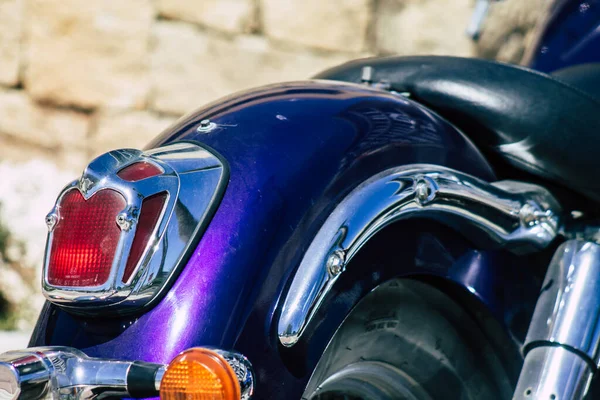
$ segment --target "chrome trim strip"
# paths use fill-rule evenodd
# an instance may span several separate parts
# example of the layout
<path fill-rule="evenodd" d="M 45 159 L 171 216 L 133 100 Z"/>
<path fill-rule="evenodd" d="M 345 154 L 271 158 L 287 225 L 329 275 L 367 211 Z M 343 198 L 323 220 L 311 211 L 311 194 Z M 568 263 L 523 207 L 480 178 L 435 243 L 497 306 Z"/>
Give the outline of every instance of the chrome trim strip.
<path fill-rule="evenodd" d="M 121 312 L 146 306 L 158 296 L 181 262 L 183 258 L 221 196 L 228 177 L 226 167 L 218 157 L 199 145 L 182 142 L 143 152 L 132 149 L 115 150 L 105 154 L 92 161 L 79 179 L 66 186 L 58 197 L 56 205 L 45 219 L 49 229 L 42 281 L 43 292 L 47 299 L 54 303 L 75 309 L 85 306 L 85 312 L 109 310 L 117 303 Z M 106 283 L 98 286 L 76 287 L 51 285 L 48 280 L 48 265 L 54 230 L 60 222 L 60 210 L 58 205 L 65 194 L 71 190 L 79 190 L 86 200 L 104 188 L 115 190 L 125 197 L 127 206 L 117 217 L 117 222 L 121 228 L 121 235 L 109 277 Z M 144 198 L 162 192 L 168 192 L 166 204 L 157 226 L 129 281 L 124 283 L 122 279 L 137 226 L 137 220 Z M 135 182 L 124 181 L 116 175 L 121 169 L 138 162 L 149 162 L 162 168 L 162 174 Z"/>
<path fill-rule="evenodd" d="M 229 351 L 213 348 L 210 349 L 221 355 L 233 369 L 240 385 L 241 393 L 241 400 L 250 400 L 254 394 L 256 378 L 254 374 L 252 365 L 248 359 L 243 355 L 233 351 Z"/>
<path fill-rule="evenodd" d="M 402 219 L 424 217 L 436 220 L 453 227 L 474 241 L 519 252 L 534 251 L 545 247 L 558 235 L 560 207 L 551 194 L 544 188 L 530 184 L 512 181 L 488 183 L 471 176 L 441 166 L 420 164 L 398 167 L 384 171 L 367 180 L 351 192 L 334 210 L 318 232 L 308 249 L 293 278 L 291 286 L 284 300 L 281 316 L 278 323 L 279 342 L 288 347 L 295 344 L 322 304 L 327 294 L 353 257 L 367 241 L 387 225 Z"/>
<path fill-rule="evenodd" d="M 155 376 L 155 389 L 156 391 L 160 391 L 160 390 L 162 379 L 166 371 L 166 367 L 158 370 Z"/>

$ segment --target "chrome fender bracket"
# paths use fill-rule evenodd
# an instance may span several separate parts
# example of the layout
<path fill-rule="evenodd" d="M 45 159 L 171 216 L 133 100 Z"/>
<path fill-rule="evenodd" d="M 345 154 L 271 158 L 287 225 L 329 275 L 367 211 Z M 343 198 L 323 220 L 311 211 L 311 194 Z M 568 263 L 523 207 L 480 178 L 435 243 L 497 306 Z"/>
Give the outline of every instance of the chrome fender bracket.
<path fill-rule="evenodd" d="M 326 296 L 352 259 L 367 241 L 389 224 L 400 220 L 418 217 L 432 219 L 450 226 L 475 242 L 487 247 L 503 248 L 520 254 L 544 249 L 559 233 L 561 209 L 555 198 L 543 187 L 515 181 L 505 181 L 490 183 L 448 168 L 432 165 L 419 164 L 399 167 L 387 170 L 375 175 L 358 186 L 337 206 L 319 230 L 299 265 L 283 303 L 282 313 L 278 322 L 278 337 L 283 346 L 290 347 L 296 343 L 323 303 Z"/>

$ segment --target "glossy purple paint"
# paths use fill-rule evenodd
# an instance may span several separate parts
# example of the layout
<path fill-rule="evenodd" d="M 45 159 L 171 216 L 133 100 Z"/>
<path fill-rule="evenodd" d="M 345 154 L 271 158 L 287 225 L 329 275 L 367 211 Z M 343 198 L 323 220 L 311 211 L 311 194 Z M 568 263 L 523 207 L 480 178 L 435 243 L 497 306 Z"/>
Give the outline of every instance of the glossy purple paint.
<path fill-rule="evenodd" d="M 100 320 L 73 316 L 53 306 L 47 306 L 41 316 L 31 341 L 31 345 L 61 345 L 74 346 L 93 356 L 161 362 L 167 362 L 184 349 L 199 345 L 235 348 L 248 356 L 255 366 L 259 383 L 258 398 L 293 398 L 299 396 L 314 363 L 340 319 L 362 296 L 386 277 L 401 274 L 432 274 L 466 285 L 468 275 L 448 272 L 470 249 L 467 242 L 443 230 L 427 233 L 448 250 L 435 252 L 441 261 L 433 264 L 438 269 L 428 270 L 417 262 L 407 263 L 403 269 L 391 264 L 378 276 L 357 276 L 356 284 L 336 289 L 338 295 L 331 302 L 331 314 L 323 317 L 319 330 L 309 334 L 310 342 L 287 354 L 279 348 L 275 332 L 279 299 L 310 241 L 326 217 L 342 198 L 362 181 L 380 171 L 403 164 L 428 163 L 443 165 L 489 180 L 495 179 L 492 170 L 471 142 L 452 126 L 425 108 L 403 97 L 357 85 L 320 81 L 307 81 L 268 86 L 232 96 L 207 106 L 183 119 L 152 142 L 151 147 L 179 141 L 194 141 L 212 148 L 229 162 L 230 180 L 221 204 L 195 250 L 166 296 L 152 309 L 143 315 Z M 511 305 L 500 304 L 490 293 L 493 280 L 481 279 L 477 291 L 482 300 L 504 313 Z M 414 261 L 422 245 L 409 240 L 415 231 L 406 230 L 405 256 Z M 199 122 L 209 118 L 218 128 L 208 133 L 198 133 Z"/>

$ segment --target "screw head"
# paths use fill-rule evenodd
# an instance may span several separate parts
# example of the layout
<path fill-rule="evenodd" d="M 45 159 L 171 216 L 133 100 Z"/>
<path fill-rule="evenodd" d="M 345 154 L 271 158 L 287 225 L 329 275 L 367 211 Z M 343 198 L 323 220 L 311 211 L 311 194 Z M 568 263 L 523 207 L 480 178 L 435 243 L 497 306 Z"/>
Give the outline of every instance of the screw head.
<path fill-rule="evenodd" d="M 519 210 L 519 216 L 523 225 L 528 226 L 532 226 L 540 224 L 551 220 L 554 215 L 552 210 L 543 210 L 538 206 L 533 204 L 527 203 Z"/>
<path fill-rule="evenodd" d="M 436 187 L 434 183 L 429 179 L 425 177 L 420 177 L 416 182 L 414 187 L 415 197 L 417 202 L 421 204 L 427 203 L 431 201 L 435 198 L 436 194 Z"/>
<path fill-rule="evenodd" d="M 51 212 L 45 218 L 45 222 L 47 226 L 49 232 L 52 232 L 57 223 L 58 219 L 57 215 L 55 213 Z"/>
<path fill-rule="evenodd" d="M 416 195 L 419 200 L 424 201 L 428 198 L 429 192 L 428 184 L 423 181 L 417 183 L 415 190 Z"/>
<path fill-rule="evenodd" d="M 343 270 L 345 261 L 345 253 L 341 250 L 335 250 L 329 257 L 326 264 L 327 269 L 329 273 L 333 276 L 340 274 Z"/>
<path fill-rule="evenodd" d="M 131 219 L 128 214 L 124 212 L 117 214 L 116 221 L 117 225 L 124 231 L 129 231 L 133 223 L 132 217 Z"/>

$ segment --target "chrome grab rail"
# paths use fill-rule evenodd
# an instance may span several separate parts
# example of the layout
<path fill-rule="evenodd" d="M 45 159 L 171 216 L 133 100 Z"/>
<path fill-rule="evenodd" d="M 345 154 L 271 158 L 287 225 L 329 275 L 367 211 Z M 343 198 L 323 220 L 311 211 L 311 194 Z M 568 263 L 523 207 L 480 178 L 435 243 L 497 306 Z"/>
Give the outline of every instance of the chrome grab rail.
<path fill-rule="evenodd" d="M 519 253 L 538 250 L 545 247 L 558 235 L 561 210 L 559 204 L 547 190 L 539 186 L 513 181 L 488 183 L 474 177 L 441 166 L 420 164 L 404 166 L 387 170 L 372 177 L 353 190 L 334 210 L 318 232 L 303 258 L 295 274 L 290 288 L 284 300 L 282 311 L 278 324 L 279 342 L 288 347 L 295 344 L 322 304 L 327 294 L 353 257 L 367 241 L 387 225 L 400 220 L 417 217 L 425 217 L 450 225 L 474 241 L 486 239 L 487 243 Z"/>

